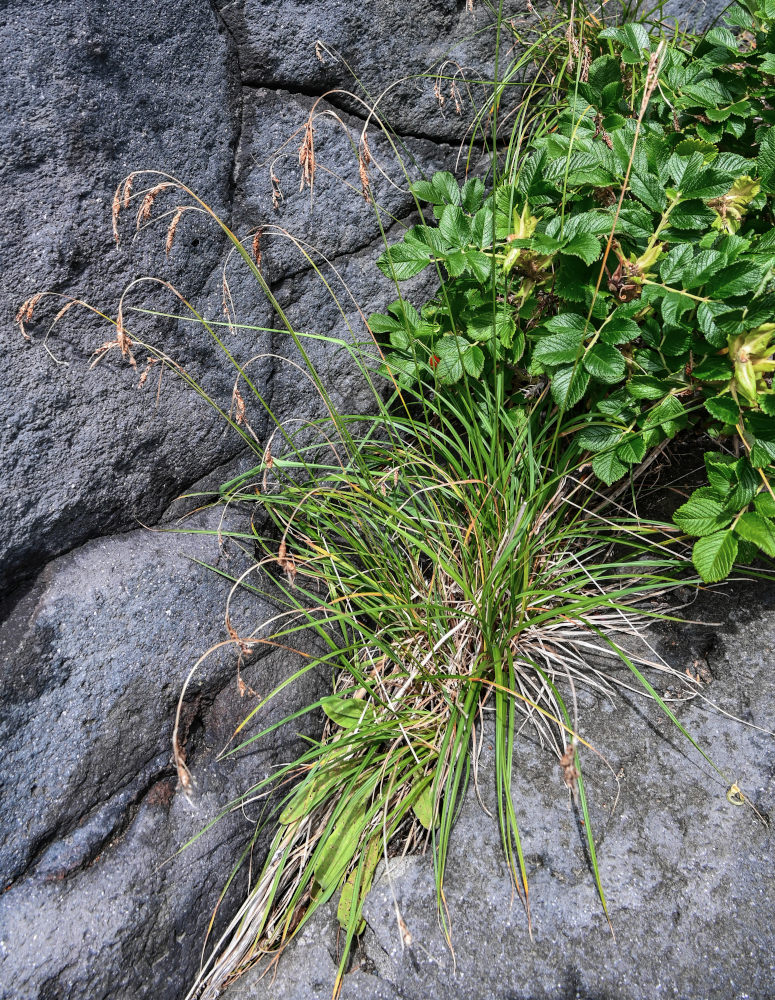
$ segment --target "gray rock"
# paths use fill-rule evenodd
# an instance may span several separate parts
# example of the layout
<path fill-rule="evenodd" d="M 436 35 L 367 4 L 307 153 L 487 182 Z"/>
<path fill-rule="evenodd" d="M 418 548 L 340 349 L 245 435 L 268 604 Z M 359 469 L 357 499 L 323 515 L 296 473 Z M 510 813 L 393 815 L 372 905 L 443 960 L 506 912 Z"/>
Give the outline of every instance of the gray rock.
<path fill-rule="evenodd" d="M 191 560 L 211 563 L 220 573 L 237 574 L 245 563 L 233 542 L 212 536 L 138 531 L 90 543 L 51 563 L 7 617 L 0 634 L 0 648 L 9 670 L 5 685 L 2 726 L 3 754 L 0 790 L 4 806 L 0 856 L 4 892 L 0 898 L 0 995 L 11 998 L 151 997 L 177 1000 L 195 973 L 209 915 L 230 872 L 253 834 L 260 804 L 228 816 L 181 854 L 175 854 L 237 795 L 248 790 L 297 749 L 296 732 L 317 732 L 320 719 L 306 716 L 236 757 L 215 761 L 251 708 L 302 663 L 301 656 L 262 646 L 241 672 L 248 691 L 239 697 L 234 646 L 222 647 L 204 662 L 185 695 L 180 735 L 196 784 L 190 800 L 178 788 L 170 749 L 176 704 L 188 671 L 207 648 L 228 639 L 222 618 L 230 583 Z M 329 677 L 313 671 L 270 704 L 259 716 L 263 726 L 316 699 Z M 232 606 L 234 627 L 249 632 L 274 612 L 272 606 L 246 594 Z M 189 525 L 217 529 L 220 513 Z M 295 646 L 314 652 L 315 641 L 300 636 Z M 242 875 L 233 888 L 235 903 L 246 888 Z"/>
<path fill-rule="evenodd" d="M 465 0 L 431 0 L 422 4 L 403 3 L 398 0 L 371 0 L 355 5 L 339 0 L 322 5 L 293 0 L 284 3 L 279 14 L 272 0 L 247 0 L 236 4 L 217 0 L 221 13 L 237 43 L 242 79 L 248 86 L 278 88 L 317 95 L 336 90 L 330 100 L 364 117 L 363 104 L 348 98 L 342 91 L 348 91 L 377 108 L 399 134 L 457 142 L 466 137 L 479 100 L 485 96 L 475 82 L 468 89 L 465 82 L 491 78 L 494 41 L 491 16 L 488 4 L 474 2 L 470 11 Z M 454 77 L 460 90 L 461 113 L 457 113 L 449 87 Z M 445 102 L 441 106 L 434 92 L 434 82 L 441 72 Z M 523 15 L 523 4 L 511 9 Z"/>
<path fill-rule="evenodd" d="M 407 1000 L 584 998 L 718 1000 L 770 997 L 775 987 L 775 867 L 771 830 L 748 808 L 729 804 L 726 784 L 651 705 L 640 700 L 613 708 L 604 701 L 582 714 L 582 731 L 620 777 L 620 794 L 615 810 L 616 780 L 595 756 L 584 755 L 585 775 L 601 872 L 616 938 L 610 933 L 595 889 L 581 829 L 569 802 L 556 761 L 526 738 L 517 743 L 514 792 L 530 884 L 531 938 L 523 905 L 514 897 L 502 856 L 497 820 L 486 816 L 471 790 L 453 834 L 445 890 L 452 928 L 453 958 L 439 926 L 431 858 L 415 856 L 391 863 L 389 883 L 383 872 L 365 903 L 367 926 L 357 959 L 358 975 L 345 978 L 343 998 L 372 997 L 381 982 L 385 997 Z M 722 709 L 764 729 L 771 727 L 775 702 L 771 668 L 773 592 L 748 588 L 692 611 L 694 616 L 723 622 L 713 647 L 707 628 L 676 627 L 663 640 L 678 668 L 710 670 L 715 679 L 704 693 Z M 678 708 L 679 718 L 731 781 L 737 780 L 765 819 L 775 808 L 775 744 L 771 736 L 734 721 L 697 699 Z M 332 909 L 312 921 L 302 938 L 284 954 L 271 989 L 253 973 L 226 992 L 230 1000 L 302 1000 L 327 996 L 319 979 L 335 967 L 335 915 Z M 494 815 L 493 760 L 486 739 L 478 773 L 482 800 Z M 394 896 L 413 939 L 410 948 L 403 947 L 396 922 Z"/>
<path fill-rule="evenodd" d="M 89 538 L 157 519 L 174 495 L 238 450 L 239 442 L 225 434 L 221 420 L 174 378 L 166 378 L 158 403 L 134 390 L 137 379 L 107 359 L 92 374 L 86 370 L 93 351 L 112 336 L 110 327 L 84 311 L 72 310 L 48 339 L 50 351 L 64 365 L 56 364 L 38 343 L 25 343 L 11 321 L 22 300 L 41 288 L 82 297 L 115 314 L 120 291 L 133 277 L 158 273 L 194 298 L 212 298 L 223 249 L 223 238 L 201 218 L 184 218 L 168 262 L 164 254 L 164 221 L 156 237 L 116 247 L 111 232 L 111 202 L 116 185 L 132 168 L 160 168 L 195 183 L 219 212 L 228 214 L 236 133 L 233 106 L 240 95 L 229 72 L 229 54 L 209 4 L 172 3 L 162 7 L 147 0 L 123 6 L 101 0 L 67 0 L 57 3 L 11 0 L 0 14 L 0 37 L 7 68 L 0 83 L 4 113 L 0 130 L 0 183 L 4 204 L 0 228 L 0 307 L 6 347 L 0 432 L 2 436 L 4 494 L 11 500 L 0 528 L 1 588 L 15 585 L 19 576 Z M 145 332 L 200 375 L 213 391 L 228 393 L 230 376 L 219 363 L 204 331 L 157 321 L 141 323 L 127 312 L 129 333 Z M 175 309 L 174 299 L 139 291 L 128 302 Z M 38 305 L 37 340 L 63 301 Z"/>

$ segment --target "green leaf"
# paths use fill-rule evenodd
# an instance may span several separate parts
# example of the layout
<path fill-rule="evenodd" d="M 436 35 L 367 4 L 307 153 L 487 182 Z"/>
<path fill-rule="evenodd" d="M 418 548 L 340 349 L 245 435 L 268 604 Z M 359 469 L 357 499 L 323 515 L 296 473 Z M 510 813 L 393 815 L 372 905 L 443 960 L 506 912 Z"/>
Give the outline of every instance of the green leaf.
<path fill-rule="evenodd" d="M 767 518 L 775 518 L 775 500 L 767 490 L 763 491 L 754 498 L 754 505 L 758 513 Z"/>
<path fill-rule="evenodd" d="M 463 372 L 463 358 L 470 345 L 464 338 L 454 335 L 443 337 L 436 341 L 434 347 L 435 353 L 439 360 L 435 368 L 435 375 L 439 382 L 444 385 L 454 384 L 462 378 Z"/>
<path fill-rule="evenodd" d="M 544 327 L 549 330 L 556 333 L 567 332 L 576 332 L 583 335 L 588 331 L 588 327 L 585 317 L 574 313 L 562 313 L 549 319 L 544 322 Z M 590 334 L 593 331 L 589 329 Z"/>
<path fill-rule="evenodd" d="M 746 512 L 738 519 L 735 530 L 738 536 L 755 544 L 769 556 L 775 557 L 775 525 L 767 518 L 758 513 Z"/>
<path fill-rule="evenodd" d="M 433 177 L 431 183 L 437 199 L 433 204 L 452 204 L 456 205 L 460 204 L 461 196 L 460 190 L 457 182 L 453 175 L 447 171 L 439 171 Z"/>
<path fill-rule="evenodd" d="M 477 281 L 483 284 L 489 282 L 493 274 L 493 258 L 477 250 L 470 249 L 465 252 L 466 265 Z"/>
<path fill-rule="evenodd" d="M 663 282 L 669 286 L 681 282 L 684 272 L 691 268 L 694 256 L 692 247 L 687 244 L 682 244 L 672 250 L 660 261 L 660 275 Z"/>
<path fill-rule="evenodd" d="M 706 452 L 703 457 L 709 482 L 713 488 L 723 496 L 729 492 L 736 477 L 737 460 L 730 456 L 712 452 Z"/>
<path fill-rule="evenodd" d="M 555 373 L 551 382 L 551 394 L 557 404 L 562 407 L 568 409 L 574 406 L 584 396 L 590 380 L 590 374 L 580 365 L 559 368 Z"/>
<path fill-rule="evenodd" d="M 332 695 L 321 699 L 321 706 L 327 717 L 337 725 L 345 729 L 351 729 L 375 718 L 375 709 L 363 700 Z"/>
<path fill-rule="evenodd" d="M 542 364 L 551 366 L 575 362 L 580 353 L 580 349 L 582 341 L 581 336 L 578 332 L 567 332 L 542 337 L 536 344 L 533 350 L 533 358 Z"/>
<path fill-rule="evenodd" d="M 775 130 L 770 126 L 765 133 L 764 137 L 760 143 L 759 154 L 757 161 L 758 170 L 763 183 L 768 190 L 772 189 L 775 176 Z"/>
<path fill-rule="evenodd" d="M 419 247 L 401 243 L 391 247 L 383 253 L 377 261 L 377 266 L 386 277 L 400 281 L 406 280 L 421 272 L 430 262 L 431 257 L 429 251 L 424 251 Z"/>
<path fill-rule="evenodd" d="M 727 525 L 731 519 L 721 502 L 705 497 L 697 497 L 693 495 L 687 502 L 677 509 L 674 515 L 674 521 L 686 533 L 697 536 L 705 536 L 710 535 Z"/>
<path fill-rule="evenodd" d="M 594 377 L 600 381 L 610 384 L 620 381 L 624 377 L 626 370 L 625 360 L 620 352 L 615 347 L 598 343 L 589 349 L 584 357 L 584 366 Z"/>
<path fill-rule="evenodd" d="M 696 569 L 702 579 L 707 583 L 719 581 L 727 577 L 734 563 L 738 549 L 738 542 L 733 532 L 729 530 L 722 530 L 706 537 L 701 538 L 693 545 L 692 559 Z"/>
<path fill-rule="evenodd" d="M 703 381 L 713 382 L 716 381 L 729 381 L 732 376 L 732 370 L 729 362 L 726 357 L 711 356 L 706 358 L 691 371 L 694 377 Z"/>
<path fill-rule="evenodd" d="M 470 221 L 458 205 L 447 204 L 444 208 L 440 218 L 438 227 L 439 231 L 444 238 L 448 247 L 458 249 L 464 248 L 468 243 L 470 236 Z"/>
<path fill-rule="evenodd" d="M 423 790 L 413 803 L 412 808 L 415 815 L 421 824 L 427 830 L 431 830 L 433 823 L 433 804 L 432 787 L 429 783 Z"/>
<path fill-rule="evenodd" d="M 600 240 L 591 234 L 580 233 L 569 240 L 562 246 L 561 253 L 576 256 L 580 258 L 589 266 L 599 258 L 602 250 Z"/>
<path fill-rule="evenodd" d="M 680 401 L 673 395 L 669 395 L 664 400 L 648 411 L 644 426 L 647 428 L 661 426 L 670 437 L 674 436 L 686 423 L 686 411 Z"/>
<path fill-rule="evenodd" d="M 669 385 L 663 381 L 652 376 L 635 376 L 626 383 L 628 393 L 635 399 L 661 399 L 669 390 Z"/>
<path fill-rule="evenodd" d="M 362 801 L 356 801 L 347 806 L 331 831 L 318 849 L 313 868 L 316 880 L 324 893 L 333 890 L 340 882 L 346 869 L 357 849 L 361 834 L 363 820 L 364 808 Z"/>
<path fill-rule="evenodd" d="M 666 206 L 667 200 L 665 190 L 658 178 L 651 174 L 646 174 L 641 177 L 633 173 L 630 179 L 630 186 L 632 193 L 650 209 L 654 212 L 662 213 Z"/>
<path fill-rule="evenodd" d="M 464 183 L 461 193 L 461 204 L 463 208 L 467 213 L 472 214 L 476 213 L 481 207 L 484 199 L 485 187 L 483 181 L 479 178 L 471 178 Z"/>
<path fill-rule="evenodd" d="M 485 356 L 481 348 L 474 344 L 467 347 L 463 353 L 462 358 L 463 365 L 467 373 L 473 377 L 477 378 L 480 376 L 484 366 Z"/>
<path fill-rule="evenodd" d="M 756 289 L 761 282 L 762 276 L 758 268 L 747 262 L 741 261 L 725 269 L 707 285 L 708 291 L 718 298 L 724 298 L 738 296 Z"/>
<path fill-rule="evenodd" d="M 739 416 L 739 409 L 738 405 L 731 396 L 726 395 L 717 395 L 704 401 L 705 407 L 712 416 L 726 424 L 735 424 Z"/>
<path fill-rule="evenodd" d="M 603 343 L 611 345 L 619 345 L 630 342 L 640 335 L 640 328 L 634 320 L 614 313 L 600 330 L 600 339 Z"/>
<path fill-rule="evenodd" d="M 641 462 L 645 456 L 647 450 L 647 446 L 643 437 L 638 434 L 629 434 L 621 444 L 616 449 L 616 456 L 623 462 L 630 464 L 635 464 Z"/>
<path fill-rule="evenodd" d="M 619 459 L 614 451 L 607 451 L 594 457 L 592 461 L 592 466 L 595 473 L 605 484 L 609 486 L 624 476 L 628 470 L 627 466 Z"/>
<path fill-rule="evenodd" d="M 493 341 L 493 333 L 504 346 L 510 346 L 516 328 L 514 320 L 508 312 L 498 312 L 493 316 L 491 310 L 484 310 L 466 323 L 466 334 L 472 340 L 483 342 Z"/>
<path fill-rule="evenodd" d="M 382 854 L 379 837 L 373 837 L 362 855 L 360 884 L 357 900 L 355 896 L 355 886 L 358 875 L 358 868 L 354 869 L 347 878 L 343 887 L 337 911 L 337 916 L 340 926 L 346 930 L 349 926 L 352 912 L 355 908 L 356 917 L 360 913 L 363 902 L 371 887 L 373 876 Z M 361 919 L 357 923 L 355 933 L 360 935 L 365 928 L 366 924 L 365 920 Z"/>
<path fill-rule="evenodd" d="M 612 446 L 621 438 L 623 428 L 607 425 L 593 424 L 584 428 L 577 434 L 576 439 L 580 447 L 591 452 L 600 452 Z"/>

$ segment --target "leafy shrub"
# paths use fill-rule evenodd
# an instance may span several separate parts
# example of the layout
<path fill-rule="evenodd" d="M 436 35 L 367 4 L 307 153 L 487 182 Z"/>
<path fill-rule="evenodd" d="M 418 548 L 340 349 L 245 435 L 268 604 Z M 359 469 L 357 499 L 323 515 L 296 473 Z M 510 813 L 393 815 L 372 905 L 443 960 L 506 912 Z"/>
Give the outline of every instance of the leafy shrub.
<path fill-rule="evenodd" d="M 418 310 L 402 299 L 369 322 L 389 344 L 385 365 L 401 382 L 447 392 L 463 380 L 487 379 L 496 370 L 504 373 L 507 396 L 548 381 L 555 404 L 575 415 L 577 440 L 590 454 L 594 473 L 608 486 L 625 476 L 659 444 L 691 426 L 717 439 L 721 451 L 707 454 L 708 482 L 675 514 L 676 525 L 698 539 L 692 552 L 696 568 L 706 582 L 725 578 L 736 559 L 748 562 L 760 552 L 775 556 L 775 496 L 769 483 L 775 468 L 775 392 L 772 387 L 775 341 L 775 231 L 772 227 L 775 162 L 775 6 L 752 2 L 727 14 L 728 27 L 716 27 L 689 47 L 654 40 L 641 23 L 604 28 L 588 39 L 587 63 L 564 69 L 565 94 L 537 126 L 521 155 L 487 195 L 480 179 L 468 180 L 461 189 L 448 172 L 414 185 L 415 198 L 430 209 L 378 262 L 383 272 L 399 282 L 435 265 L 442 279 L 437 295 Z"/>

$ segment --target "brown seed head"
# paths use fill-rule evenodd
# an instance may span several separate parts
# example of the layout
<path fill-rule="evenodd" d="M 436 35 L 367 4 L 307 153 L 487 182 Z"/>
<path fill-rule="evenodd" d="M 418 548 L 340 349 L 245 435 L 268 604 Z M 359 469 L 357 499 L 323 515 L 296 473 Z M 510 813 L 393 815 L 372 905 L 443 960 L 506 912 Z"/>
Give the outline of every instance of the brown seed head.
<path fill-rule="evenodd" d="M 362 197 L 368 202 L 370 199 L 370 191 L 371 183 L 368 170 L 367 162 L 362 154 L 359 152 L 359 174 L 362 190 Z"/>
<path fill-rule="evenodd" d="M 299 190 L 302 191 L 305 185 L 309 186 L 310 190 L 313 190 L 316 167 L 314 146 L 314 132 L 312 115 L 305 124 L 304 138 L 299 150 L 299 162 L 302 169 L 302 173 Z"/>
<path fill-rule="evenodd" d="M 147 380 L 150 372 L 151 367 L 159 361 L 159 359 L 149 356 L 146 360 L 146 368 L 142 373 L 138 382 L 137 388 L 139 389 L 143 387 Z"/>
<path fill-rule="evenodd" d="M 116 330 L 116 345 L 120 348 L 122 356 L 127 359 L 132 367 L 136 367 L 136 361 L 131 349 L 132 343 L 124 327 L 122 310 L 120 309 L 117 317 Z"/>
<path fill-rule="evenodd" d="M 118 227 L 119 219 L 121 208 L 121 199 L 120 194 L 121 186 L 120 184 L 115 193 L 112 204 L 112 229 L 114 238 L 117 245 L 120 243 L 120 237 Z"/>
<path fill-rule="evenodd" d="M 256 266 L 259 270 L 261 269 L 262 257 L 261 246 L 260 246 L 263 233 L 263 227 L 260 227 L 254 235 L 252 243 L 252 251 Z"/>
<path fill-rule="evenodd" d="M 284 200 L 284 197 L 280 185 L 279 179 L 272 169 L 270 172 L 270 178 L 272 189 L 272 204 L 274 209 L 278 211 L 280 203 Z"/>
<path fill-rule="evenodd" d="M 167 257 L 169 257 L 173 244 L 176 230 L 184 211 L 184 207 L 179 207 L 175 213 L 168 228 L 165 244 L 165 253 Z"/>
<path fill-rule="evenodd" d="M 126 209 L 129 207 L 133 185 L 134 178 L 134 174 L 130 173 L 125 179 L 123 187 L 123 208 Z"/>
<path fill-rule="evenodd" d="M 26 332 L 24 324 L 32 319 L 34 309 L 36 305 L 42 297 L 44 293 L 40 292 L 35 294 L 23 302 L 16 315 L 15 320 L 19 327 L 23 337 L 27 340 L 31 340 L 30 336 Z"/>
<path fill-rule="evenodd" d="M 171 184 L 168 182 L 162 182 L 148 191 L 145 195 L 138 211 L 136 223 L 138 229 L 142 223 L 146 222 L 150 219 L 153 203 L 161 192 Z"/>
<path fill-rule="evenodd" d="M 446 99 L 442 91 L 441 86 L 441 81 L 439 77 L 437 77 L 434 83 L 434 95 L 438 103 L 440 108 L 442 108 L 444 104 Z"/>
<path fill-rule="evenodd" d="M 450 85 L 450 95 L 454 103 L 456 114 L 461 115 L 463 108 L 457 83 L 453 78 Z"/>
<path fill-rule="evenodd" d="M 242 425 L 245 421 L 246 405 L 244 399 L 239 391 L 238 386 L 235 384 L 232 395 L 232 407 L 235 421 L 238 425 Z"/>

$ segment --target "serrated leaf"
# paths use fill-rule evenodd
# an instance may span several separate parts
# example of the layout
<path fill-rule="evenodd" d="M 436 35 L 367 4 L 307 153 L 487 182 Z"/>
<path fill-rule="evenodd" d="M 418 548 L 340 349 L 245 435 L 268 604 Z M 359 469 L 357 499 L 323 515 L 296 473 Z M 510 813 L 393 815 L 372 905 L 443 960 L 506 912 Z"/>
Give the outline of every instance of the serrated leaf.
<path fill-rule="evenodd" d="M 516 328 L 514 320 L 510 314 L 505 312 L 497 312 L 494 317 L 491 311 L 485 311 L 470 319 L 466 325 L 466 334 L 472 340 L 483 342 L 492 341 L 494 335 L 505 347 L 510 344 Z"/>
<path fill-rule="evenodd" d="M 592 235 L 584 233 L 580 233 L 564 243 L 561 249 L 561 253 L 578 257 L 584 261 L 589 266 L 598 259 L 602 251 L 600 240 Z"/>
<path fill-rule="evenodd" d="M 680 282 L 684 273 L 691 267 L 694 255 L 692 247 L 687 244 L 682 244 L 669 252 L 660 262 L 660 275 L 663 282 L 669 286 Z"/>
<path fill-rule="evenodd" d="M 577 314 L 568 312 L 552 317 L 544 322 L 544 326 L 546 329 L 556 333 L 566 332 L 577 332 L 583 335 L 587 332 L 592 332 L 588 327 L 585 317 Z"/>
<path fill-rule="evenodd" d="M 762 180 L 768 190 L 771 190 L 773 185 L 773 179 L 775 179 L 775 130 L 769 126 L 760 144 L 759 153 L 757 160 L 758 170 Z"/>
<path fill-rule="evenodd" d="M 708 291 L 714 296 L 721 298 L 739 296 L 756 289 L 761 281 L 762 275 L 758 268 L 754 266 L 749 262 L 738 262 L 725 269 L 707 284 Z"/>
<path fill-rule="evenodd" d="M 582 338 L 578 332 L 564 332 L 541 337 L 535 345 L 533 351 L 533 358 L 545 365 L 553 366 L 575 362 L 579 356 Z"/>
<path fill-rule="evenodd" d="M 435 174 L 432 179 L 432 185 L 442 202 L 456 205 L 460 204 L 461 195 L 458 183 L 452 174 L 447 171 L 440 171 Z"/>
<path fill-rule="evenodd" d="M 737 460 L 728 455 L 724 455 L 714 452 L 706 452 L 703 457 L 709 482 L 713 488 L 723 495 L 727 495 L 736 476 Z"/>
<path fill-rule="evenodd" d="M 673 395 L 669 395 L 664 400 L 648 411 L 644 427 L 649 428 L 659 426 L 671 437 L 686 423 L 686 411 L 680 401 Z"/>
<path fill-rule="evenodd" d="M 682 530 L 691 535 L 702 536 L 710 535 L 724 527 L 729 523 L 731 517 L 720 501 L 704 497 L 697 497 L 693 495 L 688 501 L 677 509 L 674 515 L 674 521 Z"/>
<path fill-rule="evenodd" d="M 703 381 L 711 382 L 718 381 L 729 381 L 732 376 L 732 370 L 729 361 L 724 357 L 712 356 L 706 358 L 700 363 L 693 368 L 692 373 L 694 377 Z"/>
<path fill-rule="evenodd" d="M 636 464 L 642 461 L 645 456 L 647 449 L 646 443 L 642 435 L 638 434 L 629 434 L 621 444 L 616 449 L 616 456 L 623 462 L 630 464 Z"/>
<path fill-rule="evenodd" d="M 630 186 L 632 193 L 652 211 L 662 213 L 666 207 L 667 199 L 665 190 L 659 179 L 652 174 L 646 173 L 642 177 L 633 173 L 630 179 Z"/>
<path fill-rule="evenodd" d="M 481 348 L 475 345 L 470 345 L 463 353 L 462 357 L 463 365 L 467 373 L 473 377 L 479 378 L 484 367 L 485 355 Z"/>
<path fill-rule="evenodd" d="M 463 356 L 469 345 L 467 341 L 461 337 L 452 335 L 440 338 L 434 345 L 435 354 L 438 359 L 434 370 L 437 380 L 444 385 L 452 385 L 461 379 L 463 374 Z"/>
<path fill-rule="evenodd" d="M 693 546 L 692 559 L 696 569 L 703 581 L 707 583 L 720 581 L 728 576 L 737 555 L 738 543 L 734 534 L 727 529 L 699 539 Z"/>
<path fill-rule="evenodd" d="M 580 365 L 559 368 L 555 373 L 551 382 L 551 394 L 557 404 L 562 407 L 568 409 L 576 405 L 585 393 L 590 381 L 590 374 Z"/>
<path fill-rule="evenodd" d="M 609 384 L 619 381 L 624 377 L 626 370 L 626 364 L 622 355 L 615 347 L 599 343 L 589 349 L 585 354 L 583 363 L 586 369 L 598 380 Z"/>
<path fill-rule="evenodd" d="M 594 453 L 602 451 L 613 446 L 621 437 L 623 428 L 596 424 L 585 427 L 575 436 L 580 447 Z"/>
<path fill-rule="evenodd" d="M 640 328 L 634 320 L 614 313 L 600 330 L 600 340 L 604 343 L 613 346 L 631 342 L 640 335 Z"/>
<path fill-rule="evenodd" d="M 661 399 L 669 390 L 669 385 L 663 381 L 651 376 L 635 376 L 626 383 L 628 393 L 634 398 L 639 399 Z"/>
<path fill-rule="evenodd" d="M 464 248 L 468 243 L 470 236 L 470 221 L 458 205 L 449 204 L 444 207 L 439 223 L 438 230 L 445 240 L 448 247 L 456 249 Z"/>
<path fill-rule="evenodd" d="M 756 496 L 753 502 L 757 512 L 763 516 L 769 518 L 775 518 L 775 500 L 768 490 L 765 490 Z"/>
<path fill-rule="evenodd" d="M 732 424 L 736 423 L 739 415 L 739 409 L 738 405 L 731 396 L 714 396 L 704 401 L 705 407 L 713 417 L 727 424 Z"/>
<path fill-rule="evenodd" d="M 595 473 L 608 487 L 628 473 L 628 467 L 619 459 L 614 451 L 607 451 L 594 457 L 592 461 L 592 466 Z"/>
<path fill-rule="evenodd" d="M 470 249 L 465 252 L 466 266 L 478 281 L 483 284 L 487 283 L 492 278 L 493 272 L 493 258 L 480 251 Z"/>
<path fill-rule="evenodd" d="M 473 214 L 481 208 L 484 197 L 485 189 L 483 181 L 479 178 L 471 178 L 464 183 L 461 192 L 461 204 L 464 210 L 469 214 Z"/>
<path fill-rule="evenodd" d="M 430 252 L 419 247 L 401 243 L 391 247 L 381 255 L 377 262 L 377 266 L 386 277 L 400 281 L 406 280 L 421 272 L 430 262 L 431 257 Z"/>
<path fill-rule="evenodd" d="M 769 519 L 757 512 L 746 512 L 740 516 L 735 529 L 738 536 L 756 545 L 768 555 L 775 558 L 775 526 Z"/>

